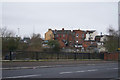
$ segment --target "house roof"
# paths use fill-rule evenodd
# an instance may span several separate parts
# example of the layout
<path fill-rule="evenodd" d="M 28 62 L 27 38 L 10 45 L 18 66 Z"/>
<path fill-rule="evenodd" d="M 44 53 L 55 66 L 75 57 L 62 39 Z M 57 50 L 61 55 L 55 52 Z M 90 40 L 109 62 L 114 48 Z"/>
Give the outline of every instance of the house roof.
<path fill-rule="evenodd" d="M 63 34 L 70 33 L 72 31 L 70 30 L 52 30 L 53 34 Z"/>
<path fill-rule="evenodd" d="M 81 31 L 82 32 L 86 32 L 83 30 L 78 30 L 80 29 L 76 30 L 73 30 L 73 32 Z"/>
<path fill-rule="evenodd" d="M 92 33 L 96 31 L 97 30 L 88 30 L 85 32 Z"/>

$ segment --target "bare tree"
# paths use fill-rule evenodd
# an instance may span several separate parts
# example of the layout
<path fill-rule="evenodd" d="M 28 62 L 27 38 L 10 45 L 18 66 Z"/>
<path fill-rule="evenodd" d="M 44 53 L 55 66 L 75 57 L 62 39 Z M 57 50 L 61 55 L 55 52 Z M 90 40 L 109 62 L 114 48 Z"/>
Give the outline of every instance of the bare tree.
<path fill-rule="evenodd" d="M 107 40 L 105 41 L 105 45 L 104 45 L 109 52 L 113 52 L 117 51 L 119 44 L 120 46 L 119 39 L 119 31 L 114 29 L 114 28 L 110 26 L 108 30 L 109 36 L 107 36 Z"/>
<path fill-rule="evenodd" d="M 28 50 L 37 51 L 41 51 L 42 49 L 42 40 L 40 34 L 33 34 L 31 37 L 30 43 L 28 49 Z"/>
<path fill-rule="evenodd" d="M 0 28 L 0 37 L 2 37 L 2 49 L 3 51 L 8 50 L 16 50 L 18 46 L 19 42 L 19 38 L 15 37 L 14 35 L 15 35 L 14 31 L 8 30 L 7 27 L 2 27 L 4 28 Z"/>
<path fill-rule="evenodd" d="M 12 31 L 7 29 L 7 27 L 2 27 L 4 28 L 0 28 L 0 37 L 14 37 L 15 35 L 16 34 Z"/>

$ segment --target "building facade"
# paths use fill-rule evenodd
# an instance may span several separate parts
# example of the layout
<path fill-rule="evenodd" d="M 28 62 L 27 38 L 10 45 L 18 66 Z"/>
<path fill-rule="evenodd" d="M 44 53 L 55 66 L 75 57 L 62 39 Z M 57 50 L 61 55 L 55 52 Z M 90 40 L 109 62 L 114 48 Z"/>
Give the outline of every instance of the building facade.
<path fill-rule="evenodd" d="M 61 49 L 62 48 L 69 47 L 73 47 L 74 43 L 74 36 L 72 32 L 70 31 L 72 30 L 64 30 L 64 28 L 61 29 L 63 30 L 53 30 L 53 31 L 55 38 L 54 39 L 59 41 Z"/>
<path fill-rule="evenodd" d="M 61 49 L 67 48 L 68 49 L 73 48 L 77 51 L 82 51 L 82 52 L 86 51 L 90 52 L 89 51 L 93 52 L 94 51 L 97 51 L 97 48 L 96 50 L 98 43 L 96 42 L 96 38 L 97 34 L 96 30 L 86 30 L 88 31 L 80 30 L 81 29 L 70 31 L 72 30 L 64 30 L 64 28 L 60 29 L 62 30 L 58 30 L 54 29 L 56 30 L 49 29 L 48 32 L 45 33 L 45 40 L 52 40 L 50 39 L 54 40 L 58 40 L 60 44 Z M 90 50 L 94 50 L 92 51 Z"/>
<path fill-rule="evenodd" d="M 106 52 L 107 51 L 105 47 L 104 46 L 105 42 L 107 39 L 108 35 L 97 35 L 95 39 L 97 43 L 97 48 L 99 52 Z"/>
<path fill-rule="evenodd" d="M 48 29 L 48 30 L 45 34 L 45 40 L 54 40 L 54 35 L 52 29 Z"/>
<path fill-rule="evenodd" d="M 86 36 L 85 40 L 87 41 L 92 40 L 90 41 L 95 41 L 95 38 L 97 34 L 96 30 L 87 30 L 86 32 Z"/>

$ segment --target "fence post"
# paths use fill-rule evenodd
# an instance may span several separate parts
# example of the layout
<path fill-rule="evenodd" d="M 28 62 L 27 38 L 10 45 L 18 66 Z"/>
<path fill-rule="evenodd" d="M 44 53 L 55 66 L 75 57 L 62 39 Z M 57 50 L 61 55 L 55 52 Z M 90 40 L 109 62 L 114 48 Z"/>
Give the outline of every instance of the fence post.
<path fill-rule="evenodd" d="M 76 60 L 77 59 L 76 55 L 78 54 L 74 53 L 74 60 Z"/>
<path fill-rule="evenodd" d="M 39 60 L 38 57 L 38 52 L 36 52 L 36 60 L 38 61 Z"/>
<path fill-rule="evenodd" d="M 83 61 L 83 56 L 84 54 L 82 52 L 82 59 Z"/>
<path fill-rule="evenodd" d="M 57 52 L 57 60 L 59 60 L 59 52 Z"/>
<path fill-rule="evenodd" d="M 90 59 L 90 53 L 88 53 L 88 59 Z"/>
<path fill-rule="evenodd" d="M 12 61 L 12 51 L 10 51 L 10 59 L 8 60 Z"/>

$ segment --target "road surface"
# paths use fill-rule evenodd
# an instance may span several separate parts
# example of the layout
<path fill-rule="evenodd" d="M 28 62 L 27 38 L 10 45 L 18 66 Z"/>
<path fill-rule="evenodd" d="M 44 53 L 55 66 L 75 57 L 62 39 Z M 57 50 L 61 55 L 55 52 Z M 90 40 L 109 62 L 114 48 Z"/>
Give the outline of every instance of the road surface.
<path fill-rule="evenodd" d="M 90 64 L 76 64 L 65 66 L 58 65 L 54 66 L 38 67 L 37 67 L 30 69 L 19 69 L 7 70 L 3 70 L 2 75 L 3 79 L 10 78 L 118 78 L 118 63 L 116 62 L 112 63 L 114 62 L 110 63 L 107 63 L 93 64 L 94 63 Z"/>

